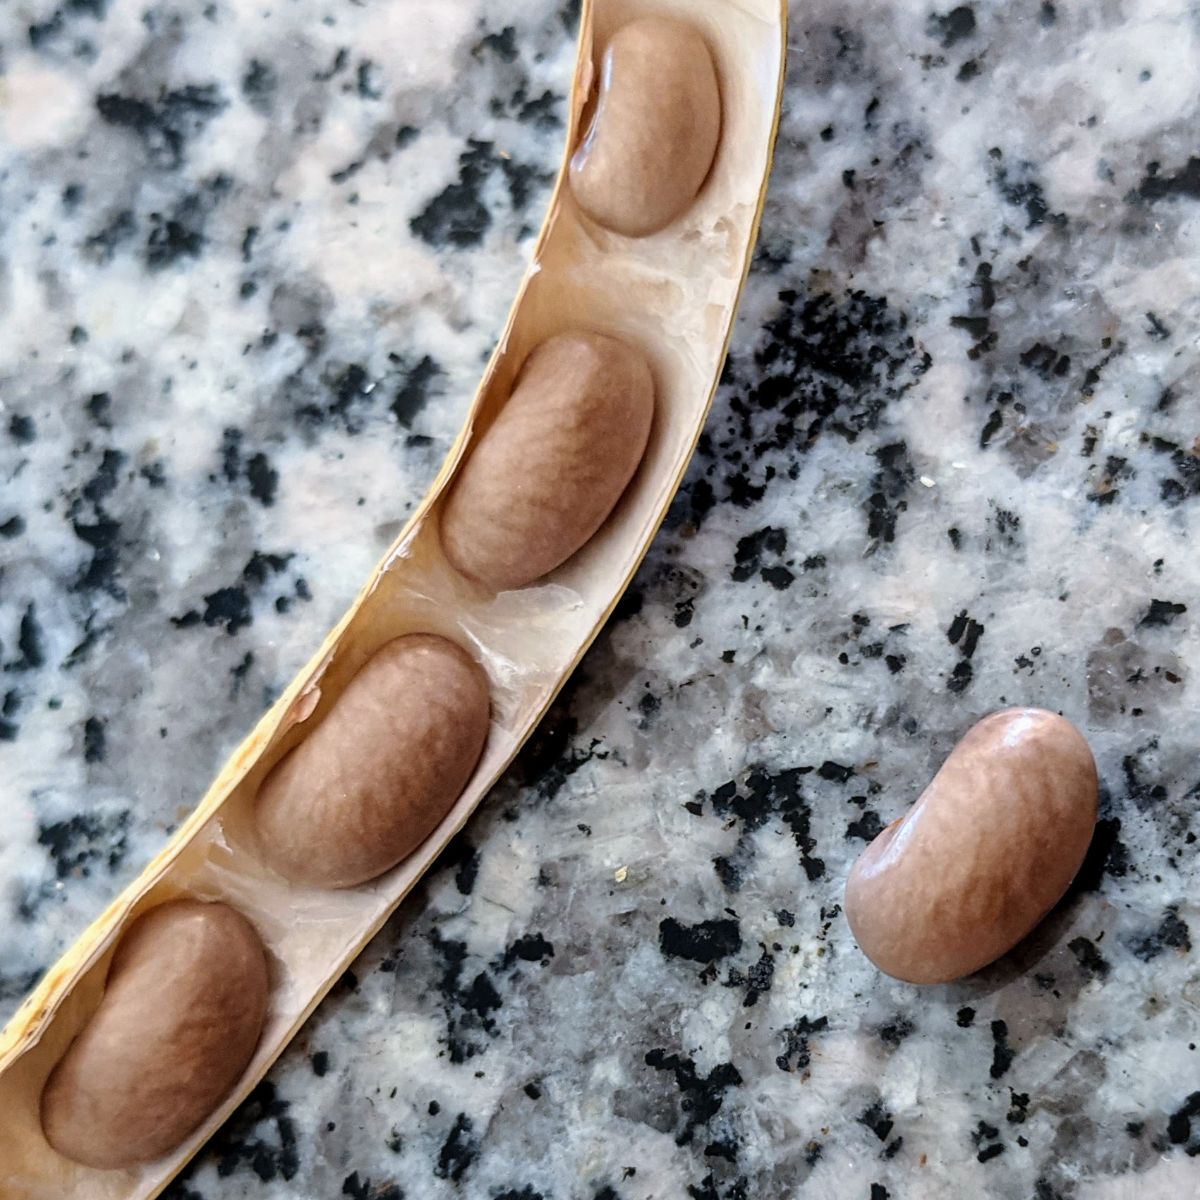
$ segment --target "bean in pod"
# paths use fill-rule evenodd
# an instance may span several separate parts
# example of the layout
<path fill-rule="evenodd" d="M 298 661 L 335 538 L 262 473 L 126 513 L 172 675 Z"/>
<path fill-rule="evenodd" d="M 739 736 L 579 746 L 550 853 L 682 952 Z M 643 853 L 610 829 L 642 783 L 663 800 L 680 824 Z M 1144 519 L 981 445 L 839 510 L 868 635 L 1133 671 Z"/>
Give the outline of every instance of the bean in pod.
<path fill-rule="evenodd" d="M 1083 735 L 1063 717 L 1037 708 L 1014 708 L 992 714 L 975 725 L 961 740 L 909 812 L 882 831 L 855 862 L 846 887 L 845 911 L 856 940 L 871 961 L 889 975 L 914 983 L 940 983 L 969 975 L 1000 957 L 1024 938 L 1061 899 L 1083 862 L 1097 820 L 1098 780 L 1093 756 Z"/>
<path fill-rule="evenodd" d="M 100 1005 L 50 1075 L 40 1098 L 43 1134 L 57 1152 L 79 1164 L 102 1169 L 124 1168 L 156 1159 L 179 1145 L 217 1106 L 243 1074 L 259 1041 L 265 1018 L 269 988 L 266 956 L 257 932 L 241 914 L 224 904 L 180 899 L 159 905 L 132 923 L 114 952 Z"/>
<path fill-rule="evenodd" d="M 443 637 L 414 633 L 392 640 L 373 654 L 345 688 L 323 719 L 267 776 L 256 798 L 255 821 L 261 854 L 272 867 L 291 881 L 323 888 L 343 888 L 359 885 L 389 870 L 419 846 L 446 815 L 465 787 L 482 753 L 489 726 L 489 687 L 485 672 L 461 647 Z"/>
<path fill-rule="evenodd" d="M 713 57 L 703 36 L 692 24 L 663 16 L 648 16 L 625 23 L 610 39 L 602 62 L 598 95 L 593 119 L 570 163 L 571 186 L 578 205 L 590 218 L 611 231 L 639 238 L 660 231 L 681 216 L 694 202 L 712 166 L 720 137 L 722 121 L 720 91 Z"/>
<path fill-rule="evenodd" d="M 622 496 L 645 452 L 654 410 L 654 382 L 645 354 L 622 339 L 580 330 L 551 337 L 535 348 L 524 365 L 510 397 L 465 464 L 440 516 L 443 551 L 457 570 L 496 591 L 523 588 L 563 564 L 594 536 Z"/>

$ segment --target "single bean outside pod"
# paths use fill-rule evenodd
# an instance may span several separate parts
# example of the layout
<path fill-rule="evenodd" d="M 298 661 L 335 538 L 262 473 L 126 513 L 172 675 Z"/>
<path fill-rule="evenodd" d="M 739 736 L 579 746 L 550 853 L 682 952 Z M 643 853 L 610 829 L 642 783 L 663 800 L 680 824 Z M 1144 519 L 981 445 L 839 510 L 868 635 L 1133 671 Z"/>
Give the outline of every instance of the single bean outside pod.
<path fill-rule="evenodd" d="M 52 1148 L 72 1161 L 101 1169 L 123 1168 L 156 1159 L 174 1148 L 205 1119 L 242 1076 L 259 1041 L 267 1009 L 268 970 L 262 941 L 247 919 L 226 904 L 177 899 L 155 907 L 131 924 L 114 953 L 100 1005 L 51 1073 L 41 1097 L 42 1129 Z"/>
<path fill-rule="evenodd" d="M 612 36 L 603 56 L 598 96 L 592 122 L 570 164 L 572 191 L 582 211 L 603 227 L 629 237 L 642 237 L 658 232 L 680 217 L 694 202 L 711 169 L 721 134 L 722 119 L 720 91 L 713 57 L 703 36 L 689 23 L 663 16 L 649 16 L 628 22 Z"/>
<path fill-rule="evenodd" d="M 543 342 L 531 352 L 503 409 L 466 462 L 442 512 L 440 524 L 444 553 L 457 570 L 494 590 L 520 589 L 560 566 L 592 538 L 620 499 L 644 454 L 653 418 L 655 383 L 643 352 L 622 340 L 594 332 L 562 333 Z"/>
<path fill-rule="evenodd" d="M 267 776 L 256 799 L 255 822 L 260 851 L 268 863 L 288 880 L 317 887 L 342 888 L 363 884 L 390 869 L 416 849 L 442 820 L 462 792 L 482 753 L 489 727 L 489 687 L 486 673 L 459 645 L 437 635 L 414 634 L 395 639 L 376 651 L 348 684 L 319 724 Z"/>
<path fill-rule="evenodd" d="M 969 975 L 1003 955 L 1029 934 L 1062 897 L 1081 866 L 1094 831 L 1098 806 L 1098 779 L 1093 756 L 1083 735 L 1063 717 L 1037 708 L 1015 708 L 994 713 L 976 724 L 961 740 L 911 809 L 877 836 L 855 863 L 846 885 L 845 910 L 851 929 L 864 953 L 885 973 L 912 983 L 940 983 Z"/>

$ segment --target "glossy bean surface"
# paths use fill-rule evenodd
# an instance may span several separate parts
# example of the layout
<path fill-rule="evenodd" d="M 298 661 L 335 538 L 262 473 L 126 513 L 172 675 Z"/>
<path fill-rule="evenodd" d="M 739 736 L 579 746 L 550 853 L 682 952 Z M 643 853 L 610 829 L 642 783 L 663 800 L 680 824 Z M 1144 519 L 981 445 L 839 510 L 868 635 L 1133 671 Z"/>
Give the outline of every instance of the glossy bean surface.
<path fill-rule="evenodd" d="M 722 125 L 720 90 L 712 55 L 702 35 L 689 23 L 666 17 L 650 16 L 629 22 L 613 35 L 603 55 L 595 114 L 570 164 L 571 186 L 580 208 L 599 225 L 626 236 L 641 237 L 657 232 L 681 216 L 695 200 L 711 168 L 720 138 Z"/>
<path fill-rule="evenodd" d="M 100 1006 L 52 1072 L 41 1095 L 41 1119 L 46 1138 L 61 1155 L 87 1166 L 111 1169 L 153 1160 L 172 1150 L 213 1111 L 245 1071 L 258 1042 L 265 1018 L 269 986 L 265 952 L 256 930 L 239 912 L 224 904 L 181 899 L 162 904 L 137 919 L 126 932 L 113 956 Z"/>
<path fill-rule="evenodd" d="M 503 409 L 468 458 L 441 514 L 441 539 L 446 555 L 457 570 L 496 591 L 523 588 L 563 564 L 595 535 L 626 489 L 645 451 L 654 410 L 654 384 L 648 361 L 638 349 L 621 340 L 597 333 L 580 331 L 556 335 L 538 345 L 529 356 Z"/>
<path fill-rule="evenodd" d="M 1098 782 L 1094 760 L 1085 738 L 1068 720 L 1042 709 L 1022 708 L 996 712 L 975 725 L 958 744 L 909 812 L 882 831 L 857 860 L 847 882 L 845 912 L 860 947 L 881 970 L 902 980 L 918 983 L 946 982 L 972 973 L 1003 955 L 1032 930 L 1063 896 L 1083 861 L 1097 820 Z"/>
<path fill-rule="evenodd" d="M 266 777 L 255 802 L 255 825 L 261 854 L 275 870 L 292 881 L 319 887 L 339 888 L 359 885 L 387 871 L 415 850 L 442 820 L 464 789 L 482 752 L 489 726 L 489 688 L 485 672 L 459 645 L 436 635 L 414 634 L 392 640 L 371 656 L 312 730 Z"/>

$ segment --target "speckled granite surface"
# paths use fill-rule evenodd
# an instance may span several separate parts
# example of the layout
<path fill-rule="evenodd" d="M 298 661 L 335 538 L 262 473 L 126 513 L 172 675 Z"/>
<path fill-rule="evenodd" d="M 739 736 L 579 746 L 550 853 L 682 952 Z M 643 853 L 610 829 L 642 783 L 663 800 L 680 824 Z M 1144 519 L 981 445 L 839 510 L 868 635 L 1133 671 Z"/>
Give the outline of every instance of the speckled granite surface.
<path fill-rule="evenodd" d="M 794 7 L 786 113 L 761 246 L 717 408 L 685 488 L 632 591 L 517 768 L 328 1001 L 264 1085 L 171 1193 L 175 1200 L 287 1197 L 698 1200 L 797 1196 L 854 1200 L 1187 1198 L 1200 1192 L 1196 832 L 1200 490 L 1200 12 L 1185 0 L 920 4 L 816 0 Z M 330 626 L 429 481 L 461 418 L 532 244 L 559 151 L 574 17 L 556 3 L 419 0 L 8 0 L 0 25 L 0 1016 L 164 840 L 230 750 Z M 910 802 L 973 719 L 1008 702 L 1060 708 L 1093 739 L 1104 781 L 1103 818 L 1091 858 L 1068 903 L 1019 951 L 969 983 L 923 991 L 882 979 L 856 951 L 838 907 L 845 871 L 866 840 Z"/>

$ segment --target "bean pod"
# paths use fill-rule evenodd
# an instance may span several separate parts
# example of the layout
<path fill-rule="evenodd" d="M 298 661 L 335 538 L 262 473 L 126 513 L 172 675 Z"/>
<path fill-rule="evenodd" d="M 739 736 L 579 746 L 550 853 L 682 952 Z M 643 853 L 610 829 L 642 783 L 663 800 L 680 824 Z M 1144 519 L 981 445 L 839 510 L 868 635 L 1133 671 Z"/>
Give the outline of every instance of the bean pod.
<path fill-rule="evenodd" d="M 855 862 L 846 887 L 845 912 L 855 937 L 866 955 L 885 973 L 913 983 L 939 983 L 969 975 L 1000 957 L 1025 937 L 1063 896 L 1083 861 L 1097 820 L 1098 780 L 1092 753 L 1080 732 L 1063 717 L 1031 707 L 998 711 L 975 725 L 956 747 L 909 812 L 882 831 Z"/>
<path fill-rule="evenodd" d="M 151 1200 L 247 1094 L 335 981 L 463 825 L 527 739 L 634 575 L 685 473 L 716 388 L 761 214 L 783 80 L 786 4 L 768 0 L 582 0 L 580 56 L 569 109 L 567 154 L 525 279 L 447 464 L 338 625 L 240 748 L 161 853 L 49 972 L 0 1037 L 0 1194 L 61 1200 Z"/>

